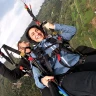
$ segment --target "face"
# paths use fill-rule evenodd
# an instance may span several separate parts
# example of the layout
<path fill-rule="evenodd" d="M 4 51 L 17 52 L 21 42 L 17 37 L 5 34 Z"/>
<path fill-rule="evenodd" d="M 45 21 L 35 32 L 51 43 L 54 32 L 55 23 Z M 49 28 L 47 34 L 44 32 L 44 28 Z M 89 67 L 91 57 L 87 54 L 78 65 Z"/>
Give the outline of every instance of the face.
<path fill-rule="evenodd" d="M 23 53 L 29 53 L 31 50 L 28 48 L 26 48 L 27 47 L 30 47 L 30 43 L 28 42 L 22 41 L 24 42 L 19 43 L 18 48 L 19 51 Z M 27 49 L 25 51 L 25 48 Z"/>
<path fill-rule="evenodd" d="M 41 32 L 42 31 L 36 28 L 31 28 L 29 31 L 29 35 L 31 39 L 37 42 L 39 42 L 43 40 L 44 38 L 44 34 Z"/>

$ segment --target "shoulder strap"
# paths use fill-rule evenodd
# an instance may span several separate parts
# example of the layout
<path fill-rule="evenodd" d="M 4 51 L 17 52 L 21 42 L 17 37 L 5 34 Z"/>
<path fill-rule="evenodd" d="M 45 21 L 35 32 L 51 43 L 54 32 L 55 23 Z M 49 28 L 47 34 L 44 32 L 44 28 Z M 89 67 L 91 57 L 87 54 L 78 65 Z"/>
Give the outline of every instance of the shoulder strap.
<path fill-rule="evenodd" d="M 56 44 L 59 44 L 59 47 L 54 50 L 53 49 L 52 55 L 56 55 L 57 59 L 60 63 L 61 64 L 66 67 L 71 68 L 73 66 L 70 66 L 62 62 L 60 52 L 62 50 L 68 53 L 73 54 L 74 52 L 71 47 L 68 41 L 64 40 L 61 36 L 58 36 L 57 39 L 53 38 L 49 38 L 45 41 L 48 42 L 53 43 L 44 49 L 45 50 Z"/>
<path fill-rule="evenodd" d="M 65 51 L 71 54 L 75 53 L 81 55 L 79 56 L 83 56 L 82 52 L 76 50 L 71 46 L 70 45 L 69 41 L 64 39 L 60 36 L 58 35 L 57 39 L 56 39 L 52 37 L 47 39 L 46 42 L 48 42 L 53 43 L 51 45 L 45 48 L 45 50 L 56 44 L 59 44 L 59 50 L 63 49 Z M 57 50 L 57 49 L 56 48 L 56 50 Z M 54 51 L 55 51 L 55 50 L 54 49 Z"/>
<path fill-rule="evenodd" d="M 63 49 L 63 50 L 68 52 L 69 53 L 73 53 L 74 52 L 72 47 L 70 45 L 68 41 L 63 39 L 61 36 L 58 36 L 57 39 L 56 39 L 52 37 L 47 39 L 46 42 L 48 42 L 53 43 L 44 49 L 45 50 L 56 44 L 59 44 L 59 50 Z"/>
<path fill-rule="evenodd" d="M 46 75 L 53 75 L 53 71 L 48 60 L 49 58 L 48 54 L 45 54 L 44 50 L 40 47 L 37 47 L 33 52 L 36 56 L 36 58 L 39 62 L 40 64 L 39 65 L 44 69 L 46 70 Z M 42 69 L 40 70 L 44 71 Z"/>

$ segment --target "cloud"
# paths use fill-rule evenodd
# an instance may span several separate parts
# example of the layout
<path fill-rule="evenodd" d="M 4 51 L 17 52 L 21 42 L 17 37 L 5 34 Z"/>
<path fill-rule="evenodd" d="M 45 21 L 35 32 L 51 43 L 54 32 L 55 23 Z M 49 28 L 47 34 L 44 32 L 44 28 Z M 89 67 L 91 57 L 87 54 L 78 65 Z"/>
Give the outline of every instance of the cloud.
<path fill-rule="evenodd" d="M 20 40 L 20 38 L 23 34 L 25 30 L 32 20 L 32 19 L 25 9 L 24 10 L 24 6 L 22 2 L 19 1 L 21 0 L 16 0 L 16 2 L 12 5 L 14 5 L 10 11 L 9 9 L 3 17 L 1 21 L 0 22 L 0 47 L 4 44 L 6 44 L 10 46 L 14 46 L 12 45 L 16 44 L 16 42 Z M 28 5 L 31 4 L 32 6 L 32 10 L 35 15 L 37 15 L 43 2 L 45 1 L 43 0 L 34 0 L 36 1 L 32 0 L 25 0 L 25 1 Z"/>
<path fill-rule="evenodd" d="M 14 5 L 15 6 L 11 9 L 13 10 L 8 11 L 4 17 L 2 19 L 0 23 L 1 26 L 0 31 L 0 41 L 2 41 L 2 44 L 0 44 L 0 47 L 3 43 L 7 43 L 7 44 L 11 45 L 12 43 L 11 44 L 9 43 L 15 41 L 14 39 L 19 40 L 18 38 L 20 38 L 23 34 L 27 26 L 28 26 L 32 19 L 27 12 L 23 7 L 23 4 L 20 4 L 22 3 L 17 1 Z M 31 2 L 28 2 L 32 5 L 33 13 L 36 15 L 39 11 L 41 5 L 44 0 L 36 0 L 36 2 L 33 0 L 27 0 Z M 13 38 L 13 41 L 12 40 Z"/>

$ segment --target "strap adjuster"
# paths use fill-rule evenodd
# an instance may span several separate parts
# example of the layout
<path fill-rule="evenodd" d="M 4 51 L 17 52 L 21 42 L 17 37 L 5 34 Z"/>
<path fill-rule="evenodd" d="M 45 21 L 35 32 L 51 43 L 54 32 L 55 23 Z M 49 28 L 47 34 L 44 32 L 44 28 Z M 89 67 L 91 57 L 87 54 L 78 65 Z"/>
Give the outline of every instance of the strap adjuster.
<path fill-rule="evenodd" d="M 79 59 L 79 64 L 84 64 L 86 60 L 86 56 L 84 56 Z"/>

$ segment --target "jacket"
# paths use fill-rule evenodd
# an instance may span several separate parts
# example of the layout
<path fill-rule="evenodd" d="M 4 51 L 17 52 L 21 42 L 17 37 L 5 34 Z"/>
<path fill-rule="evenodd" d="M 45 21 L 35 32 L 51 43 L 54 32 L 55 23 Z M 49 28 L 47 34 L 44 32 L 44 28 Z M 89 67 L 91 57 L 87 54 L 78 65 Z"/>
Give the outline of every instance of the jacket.
<path fill-rule="evenodd" d="M 54 70 L 54 74 L 57 75 L 62 74 L 67 72 L 70 68 L 64 66 L 60 64 L 56 57 L 57 56 L 52 57 L 52 51 L 56 49 L 57 47 L 58 49 L 59 44 L 56 44 L 52 46 L 46 49 L 48 50 L 45 50 L 45 53 L 49 55 L 51 55 L 49 56 L 53 58 L 50 60 L 49 61 L 53 70 Z M 74 36 L 76 32 L 76 28 L 72 26 L 65 25 L 59 24 L 54 24 L 55 26 L 55 31 L 57 31 L 61 32 L 60 35 L 60 37 L 61 35 L 63 39 L 67 40 L 71 40 L 73 36 Z M 80 57 L 79 54 L 70 54 L 65 51 L 63 51 L 61 50 L 60 54 L 62 62 L 65 64 L 67 64 L 69 66 L 73 66 L 78 62 Z M 32 68 L 35 81 L 35 83 L 37 86 L 38 87 L 42 89 L 45 87 L 40 81 L 39 78 L 42 76 L 43 77 L 41 73 L 38 68 L 37 68 L 33 66 L 33 68 Z M 36 46 L 38 46 L 42 48 L 43 49 L 51 45 L 51 43 L 49 42 L 47 42 L 47 38 L 43 40 Z M 31 53 L 31 56 L 35 58 L 36 58 L 36 55 L 33 53 Z M 53 38 L 57 39 L 58 36 L 53 36 Z M 50 38 L 49 36 L 48 38 Z"/>
<path fill-rule="evenodd" d="M 24 71 L 20 70 L 20 66 L 24 67 L 22 68 L 30 69 L 30 63 L 27 63 L 22 57 L 18 65 L 15 69 L 11 70 L 7 68 L 4 64 L 0 62 L 0 74 L 11 81 L 16 81 L 22 77 L 26 74 L 26 72 L 22 72 Z"/>

